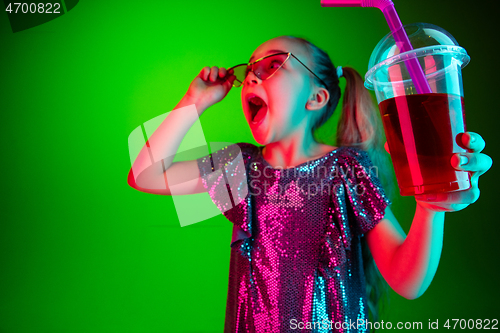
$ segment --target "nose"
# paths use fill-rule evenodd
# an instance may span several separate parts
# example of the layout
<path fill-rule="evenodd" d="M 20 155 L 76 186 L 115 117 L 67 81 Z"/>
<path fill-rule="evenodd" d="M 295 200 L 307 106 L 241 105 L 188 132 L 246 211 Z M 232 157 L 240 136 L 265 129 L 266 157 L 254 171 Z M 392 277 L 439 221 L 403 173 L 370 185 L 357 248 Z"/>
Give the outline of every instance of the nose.
<path fill-rule="evenodd" d="M 260 83 L 262 80 L 259 79 L 252 70 L 248 73 L 246 78 L 245 79 L 246 83 L 248 84 L 252 82 L 255 84 Z"/>

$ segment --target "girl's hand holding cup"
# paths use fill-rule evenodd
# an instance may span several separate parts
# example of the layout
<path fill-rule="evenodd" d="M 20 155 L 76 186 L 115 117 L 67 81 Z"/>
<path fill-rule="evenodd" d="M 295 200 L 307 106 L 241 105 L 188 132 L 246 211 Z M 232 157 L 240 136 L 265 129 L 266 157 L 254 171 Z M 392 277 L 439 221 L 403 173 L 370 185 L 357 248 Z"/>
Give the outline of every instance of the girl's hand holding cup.
<path fill-rule="evenodd" d="M 207 66 L 203 68 L 199 74 L 195 78 L 190 85 L 186 94 L 190 98 L 194 101 L 198 109 L 202 108 L 203 110 L 222 100 L 228 93 L 232 87 L 235 77 L 232 69 L 227 70 L 223 67 L 219 68 L 215 66 L 211 68 Z"/>
<path fill-rule="evenodd" d="M 451 165 L 457 170 L 470 172 L 471 186 L 468 190 L 454 192 L 420 195 L 415 196 L 417 203 L 426 208 L 434 211 L 449 212 L 458 211 L 463 209 L 474 202 L 479 198 L 480 192 L 478 185 L 479 176 L 489 170 L 492 165 L 492 159 L 487 155 L 481 153 L 485 146 L 485 142 L 479 134 L 471 132 L 467 132 L 460 134 L 457 138 L 457 143 L 463 148 L 467 150 L 467 153 L 458 154 L 454 154 L 451 159 Z"/>

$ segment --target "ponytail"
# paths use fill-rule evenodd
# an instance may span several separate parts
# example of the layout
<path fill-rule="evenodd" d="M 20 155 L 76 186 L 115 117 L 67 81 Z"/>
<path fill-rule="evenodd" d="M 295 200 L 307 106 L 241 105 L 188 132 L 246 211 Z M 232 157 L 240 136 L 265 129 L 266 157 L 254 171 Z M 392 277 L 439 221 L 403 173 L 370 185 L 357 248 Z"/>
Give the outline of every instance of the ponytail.
<path fill-rule="evenodd" d="M 348 67 L 343 67 L 343 75 L 346 80 L 346 86 L 342 106 L 342 113 L 338 122 L 336 142 L 338 146 L 347 146 L 356 147 L 366 151 L 372 162 L 377 168 L 377 175 L 390 198 L 393 194 L 393 180 L 388 156 L 383 147 L 385 140 L 383 127 L 380 118 L 378 108 L 369 92 L 364 86 L 364 81 L 360 75 L 355 69 Z"/>
<path fill-rule="evenodd" d="M 377 111 L 370 94 L 364 86 L 364 82 L 361 76 L 355 69 L 348 67 L 343 67 L 343 75 L 347 81 L 343 99 L 342 114 L 339 120 L 337 132 L 337 144 L 340 146 L 351 146 L 358 147 L 366 151 L 379 147 L 382 140 L 381 134 L 382 130 L 378 121 Z"/>

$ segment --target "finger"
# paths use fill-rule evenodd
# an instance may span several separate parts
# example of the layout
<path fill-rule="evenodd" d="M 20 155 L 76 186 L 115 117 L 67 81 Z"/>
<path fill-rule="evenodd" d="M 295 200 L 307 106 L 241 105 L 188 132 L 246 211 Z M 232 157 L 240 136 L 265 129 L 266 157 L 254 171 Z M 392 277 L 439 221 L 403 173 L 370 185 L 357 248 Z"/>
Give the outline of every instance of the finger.
<path fill-rule="evenodd" d="M 480 195 L 480 191 L 478 187 L 471 186 L 469 189 L 460 191 L 430 194 L 416 195 L 415 198 L 418 201 L 432 204 L 433 203 L 446 206 L 456 206 L 455 209 L 461 205 L 468 205 L 473 203 L 477 201 Z"/>
<path fill-rule="evenodd" d="M 480 153 L 462 153 L 458 154 L 454 154 L 451 159 L 451 164 L 455 169 L 463 171 L 468 171 L 478 173 L 480 176 L 490 169 L 492 165 L 492 159 L 487 155 Z"/>
<path fill-rule="evenodd" d="M 224 78 L 226 74 L 226 72 L 227 72 L 225 68 L 224 69 L 223 67 L 219 69 L 219 76 L 220 78 Z"/>
<path fill-rule="evenodd" d="M 201 71 L 199 75 L 202 80 L 206 81 L 210 72 L 210 68 L 211 67 L 207 66 L 205 67 L 201 70 Z"/>
<path fill-rule="evenodd" d="M 232 83 L 230 84 L 234 84 L 234 81 L 238 80 L 237 79 L 235 75 L 234 74 L 234 70 L 233 68 L 229 68 L 227 71 L 228 82 L 229 81 Z"/>
<path fill-rule="evenodd" d="M 210 72 L 210 80 L 211 82 L 215 82 L 217 80 L 218 72 L 218 68 L 217 66 L 213 66 Z"/>
<path fill-rule="evenodd" d="M 224 83 L 224 84 L 228 90 L 228 91 L 232 88 L 234 81 L 237 78 L 233 75 L 230 75 Z"/>
<path fill-rule="evenodd" d="M 485 147 L 485 142 L 483 138 L 478 134 L 474 132 L 466 132 L 461 134 L 461 140 L 458 140 L 459 145 L 464 148 L 469 150 L 472 152 L 481 152 Z"/>

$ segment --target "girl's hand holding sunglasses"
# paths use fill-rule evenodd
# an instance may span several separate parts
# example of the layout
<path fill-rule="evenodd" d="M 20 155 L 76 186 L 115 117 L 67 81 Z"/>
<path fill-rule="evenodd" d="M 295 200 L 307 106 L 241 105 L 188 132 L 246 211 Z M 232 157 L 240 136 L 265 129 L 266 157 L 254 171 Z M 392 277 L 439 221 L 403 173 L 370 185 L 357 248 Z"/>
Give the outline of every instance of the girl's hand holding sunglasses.
<path fill-rule="evenodd" d="M 220 101 L 224 98 L 231 89 L 234 81 L 236 77 L 233 74 L 233 69 L 226 70 L 224 67 L 219 68 L 215 66 L 211 68 L 207 66 L 203 68 L 199 74 L 195 78 L 190 85 L 186 94 L 196 105 L 198 110 L 202 112 L 207 108 Z"/>

